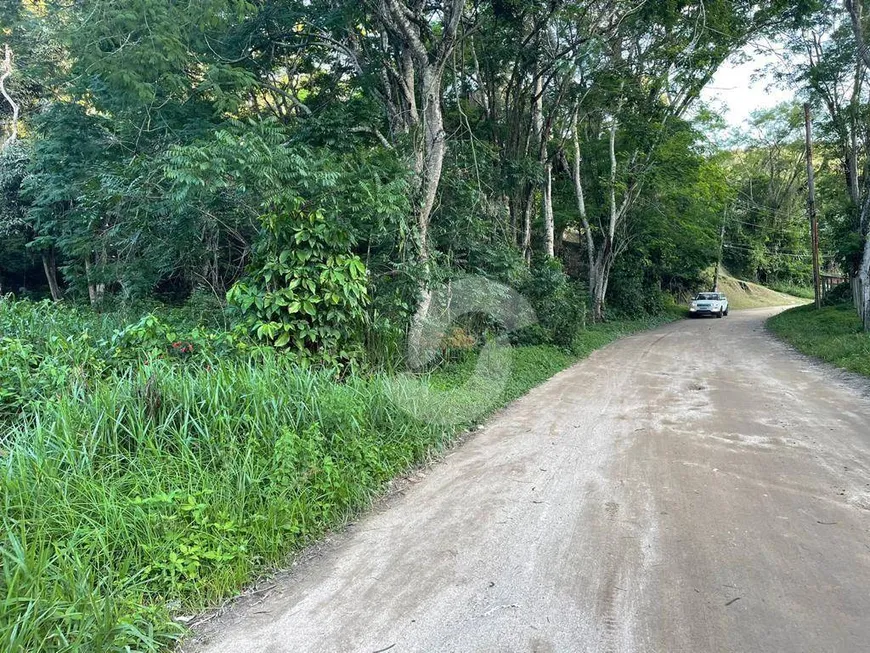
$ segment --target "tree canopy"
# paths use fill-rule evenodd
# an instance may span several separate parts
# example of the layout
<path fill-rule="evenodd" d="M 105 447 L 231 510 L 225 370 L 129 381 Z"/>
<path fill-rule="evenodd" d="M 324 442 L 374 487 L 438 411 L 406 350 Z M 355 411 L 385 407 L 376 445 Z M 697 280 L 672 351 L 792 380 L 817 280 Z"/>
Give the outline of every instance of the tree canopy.
<path fill-rule="evenodd" d="M 850 65 L 863 75 L 843 11 L 806 2 L 721 0 L 710 2 L 375 0 L 351 3 L 328 0 L 238 0 L 33 2 L 24 0 L 4 4 L 0 39 L 10 52 L 2 113 L 6 143 L 0 156 L 0 233 L 4 234 L 0 278 L 4 291 L 50 292 L 54 299 L 86 299 L 96 306 L 153 297 L 179 300 L 201 291 L 222 298 L 236 284 L 265 291 L 263 252 L 278 251 L 315 216 L 334 234 L 326 255 L 361 261 L 366 271 L 367 312 L 410 334 L 426 315 L 432 283 L 471 272 L 522 284 L 548 259 L 557 259 L 586 292 L 595 319 L 665 291 L 684 292 L 704 284 L 704 270 L 717 261 L 723 215 L 732 236 L 725 261 L 756 278 L 806 281 L 799 224 L 801 178 L 794 165 L 801 153 L 791 132 L 779 133 L 789 117 L 758 117 L 759 135 L 730 152 L 715 152 L 706 136 L 713 119 L 699 106 L 699 94 L 722 63 L 755 36 L 790 31 L 796 51 L 811 21 L 833 32 L 796 77 L 822 102 Z M 866 160 L 852 145 L 862 103 L 837 96 L 824 129 L 847 159 Z M 853 170 L 849 190 L 861 186 Z"/>

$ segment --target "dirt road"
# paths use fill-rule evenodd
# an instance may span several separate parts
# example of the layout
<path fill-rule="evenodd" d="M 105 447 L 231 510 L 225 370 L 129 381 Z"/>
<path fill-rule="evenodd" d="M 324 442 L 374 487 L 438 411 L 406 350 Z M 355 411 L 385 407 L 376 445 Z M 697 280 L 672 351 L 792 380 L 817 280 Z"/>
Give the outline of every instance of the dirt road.
<path fill-rule="evenodd" d="M 768 311 L 749 311 L 721 320 L 686 321 L 618 342 L 561 374 L 508 408 L 419 482 L 324 547 L 322 553 L 282 579 L 270 594 L 246 601 L 211 624 L 193 650 L 211 653 L 332 651 L 339 652 L 541 651 L 660 652 L 837 652 L 870 650 L 870 402 L 866 386 L 802 359 L 763 330 Z"/>

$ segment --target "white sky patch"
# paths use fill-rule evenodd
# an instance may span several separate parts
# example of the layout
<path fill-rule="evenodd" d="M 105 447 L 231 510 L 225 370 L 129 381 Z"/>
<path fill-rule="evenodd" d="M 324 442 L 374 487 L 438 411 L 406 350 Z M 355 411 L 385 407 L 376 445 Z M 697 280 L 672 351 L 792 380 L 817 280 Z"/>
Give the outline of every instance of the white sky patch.
<path fill-rule="evenodd" d="M 772 66 L 783 65 L 782 59 L 777 55 L 778 45 L 764 41 L 747 45 L 739 54 L 724 63 L 701 94 L 701 99 L 714 110 L 721 114 L 731 128 L 742 127 L 753 111 L 771 108 L 781 103 L 795 99 L 794 91 L 777 86 L 769 73 L 765 74 L 765 69 Z"/>

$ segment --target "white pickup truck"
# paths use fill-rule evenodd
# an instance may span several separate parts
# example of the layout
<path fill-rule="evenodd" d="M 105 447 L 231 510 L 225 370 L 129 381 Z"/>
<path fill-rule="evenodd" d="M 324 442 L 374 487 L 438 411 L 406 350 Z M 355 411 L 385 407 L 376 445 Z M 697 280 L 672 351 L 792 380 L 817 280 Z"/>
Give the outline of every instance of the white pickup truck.
<path fill-rule="evenodd" d="M 717 292 L 699 293 L 690 304 L 690 317 L 694 318 L 705 315 L 709 315 L 721 318 L 728 315 L 729 311 L 729 307 L 728 300 L 725 294 Z"/>

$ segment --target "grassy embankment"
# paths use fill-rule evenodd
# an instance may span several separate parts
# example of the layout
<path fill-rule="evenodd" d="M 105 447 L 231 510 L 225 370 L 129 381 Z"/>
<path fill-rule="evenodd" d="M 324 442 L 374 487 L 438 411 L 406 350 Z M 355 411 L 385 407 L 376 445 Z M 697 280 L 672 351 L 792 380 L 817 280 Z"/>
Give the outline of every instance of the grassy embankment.
<path fill-rule="evenodd" d="M 799 305 L 806 302 L 806 298 L 800 295 L 788 294 L 774 290 L 758 284 L 737 279 L 725 273 L 720 279 L 720 290 L 728 296 L 731 309 L 736 310 L 770 307 Z M 788 289 L 805 295 L 805 289 L 788 287 Z"/>
<path fill-rule="evenodd" d="M 449 445 L 472 420 L 443 425 L 413 418 L 394 398 L 394 379 L 378 373 L 352 375 L 340 382 L 329 372 L 302 369 L 282 358 L 246 348 L 224 332 L 188 326 L 169 327 L 153 319 L 125 326 L 120 318 L 52 306 L 0 300 L 0 650 L 11 653 L 52 651 L 99 652 L 168 648 L 183 632 L 174 616 L 188 614 L 233 594 L 263 571 L 286 562 L 288 555 L 367 507 L 390 480 Z M 494 398 L 484 382 L 462 389 L 467 404 L 488 404 L 489 412 L 518 397 L 583 356 L 617 338 L 677 317 L 674 312 L 658 318 L 609 324 L 578 331 L 569 350 L 549 346 L 515 347 L 508 381 Z M 451 388 L 466 380 L 475 361 L 471 357 L 428 374 L 431 388 Z"/>
<path fill-rule="evenodd" d="M 805 306 L 787 311 L 769 319 L 768 325 L 772 332 L 803 353 L 820 359 L 852 372 L 870 376 L 870 334 L 863 332 L 860 320 L 851 304 L 846 303 L 833 306 L 827 306 L 818 311 L 812 306 Z"/>

